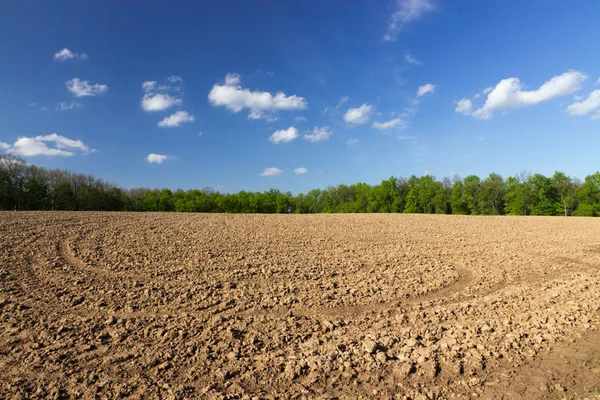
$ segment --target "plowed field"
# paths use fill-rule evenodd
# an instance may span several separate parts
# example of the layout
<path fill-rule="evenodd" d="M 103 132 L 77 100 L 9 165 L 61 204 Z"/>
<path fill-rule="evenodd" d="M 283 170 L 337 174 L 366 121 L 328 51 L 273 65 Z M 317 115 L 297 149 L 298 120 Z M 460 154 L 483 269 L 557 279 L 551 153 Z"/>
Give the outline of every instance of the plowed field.
<path fill-rule="evenodd" d="M 192 214 L 0 212 L 0 398 L 339 398 L 558 398 L 600 398 L 600 219 L 552 217 L 472 217 L 412 215 L 212 215 Z"/>

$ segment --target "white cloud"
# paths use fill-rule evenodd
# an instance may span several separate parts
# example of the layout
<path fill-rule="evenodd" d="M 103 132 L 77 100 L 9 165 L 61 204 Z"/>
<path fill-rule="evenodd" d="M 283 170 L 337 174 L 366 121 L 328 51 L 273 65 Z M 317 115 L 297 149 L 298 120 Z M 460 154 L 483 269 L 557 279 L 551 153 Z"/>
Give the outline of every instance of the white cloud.
<path fill-rule="evenodd" d="M 275 176 L 279 175 L 283 173 L 283 170 L 273 167 L 269 167 L 271 168 L 265 168 L 265 169 L 261 174 L 260 172 L 260 176 Z"/>
<path fill-rule="evenodd" d="M 466 98 L 464 98 L 460 100 L 456 102 L 455 102 L 457 106 L 456 106 L 455 110 L 457 113 L 461 113 L 467 115 L 471 113 L 473 108 L 471 100 Z"/>
<path fill-rule="evenodd" d="M 379 130 L 385 130 L 393 128 L 402 128 L 406 127 L 406 122 L 400 118 L 396 118 L 385 122 L 375 122 L 371 125 L 375 128 Z"/>
<path fill-rule="evenodd" d="M 300 175 L 305 174 L 309 171 L 306 168 L 302 167 L 298 167 L 297 169 L 296 167 L 294 171 L 296 175 Z"/>
<path fill-rule="evenodd" d="M 404 57 L 405 61 L 411 64 L 416 65 L 422 65 L 423 63 L 418 60 L 408 53 L 406 53 Z"/>
<path fill-rule="evenodd" d="M 91 96 L 95 96 L 104 93 L 108 90 L 108 86 L 103 84 L 94 84 L 90 85 L 88 81 L 82 81 L 78 78 L 74 78 L 66 82 L 66 85 L 69 91 L 77 97 Z"/>
<path fill-rule="evenodd" d="M 63 48 L 63 49 L 54 54 L 54 60 L 63 61 L 74 58 L 84 60 L 82 59 L 87 59 L 87 55 L 84 53 L 75 53 L 66 48 Z"/>
<path fill-rule="evenodd" d="M 227 74 L 223 84 L 218 83 L 214 85 L 208 95 L 209 102 L 214 106 L 223 106 L 235 113 L 239 112 L 244 109 L 250 110 L 249 119 L 272 119 L 271 113 L 281 110 L 302 110 L 307 108 L 307 103 L 305 99 L 296 95 L 288 96 L 281 92 L 278 92 L 274 95 L 268 92 L 256 91 L 252 91 L 241 87 L 241 77 L 236 74 Z"/>
<path fill-rule="evenodd" d="M 600 89 L 591 92 L 587 99 L 582 101 L 576 102 L 568 106 L 567 110 L 570 115 L 577 116 L 581 116 L 586 115 L 596 110 L 600 110 Z M 592 117 L 594 119 L 598 117 L 598 113 Z"/>
<path fill-rule="evenodd" d="M 464 114 L 468 114 L 480 119 L 491 119 L 497 110 L 506 110 L 535 105 L 554 98 L 571 94 L 581 89 L 581 85 L 588 77 L 583 73 L 576 71 L 569 71 L 552 78 L 546 82 L 537 89 L 528 91 L 524 90 L 524 86 L 521 82 L 519 78 L 513 77 L 501 80 L 489 93 L 483 106 L 471 112 L 466 112 L 466 108 L 456 109 L 455 110 Z M 486 88 L 483 93 L 490 89 Z"/>
<path fill-rule="evenodd" d="M 194 116 L 190 116 L 186 111 L 178 111 L 173 114 L 167 117 L 166 117 L 157 124 L 160 127 L 177 127 L 184 123 L 194 122 L 195 118 Z"/>
<path fill-rule="evenodd" d="M 357 108 L 349 108 L 344 117 L 344 120 L 348 123 L 356 125 L 362 124 L 366 123 L 369 119 L 373 111 L 373 107 L 366 103 Z"/>
<path fill-rule="evenodd" d="M 7 143 L 3 142 L 0 142 L 0 149 L 6 150 L 11 148 L 11 145 Z"/>
<path fill-rule="evenodd" d="M 269 141 L 275 144 L 283 143 L 287 143 L 295 139 L 299 136 L 298 130 L 294 127 L 290 127 L 287 129 L 277 130 L 269 137 Z"/>
<path fill-rule="evenodd" d="M 436 8 L 432 0 L 397 0 L 397 8 L 390 18 L 390 22 L 388 24 L 387 32 L 384 36 L 383 41 L 396 41 L 399 32 L 411 23 L 420 19 L 425 14 L 428 12 L 434 11 Z"/>
<path fill-rule="evenodd" d="M 482 92 L 483 94 L 487 94 L 491 92 L 494 88 L 495 87 L 492 86 L 484 88 Z"/>
<path fill-rule="evenodd" d="M 145 94 L 141 102 L 141 105 L 143 110 L 148 112 L 161 111 L 165 110 L 173 106 L 182 104 L 182 100 L 178 98 L 171 96 L 168 94 L 158 94 L 153 94 L 155 95 Z"/>
<path fill-rule="evenodd" d="M 303 116 L 297 116 L 293 119 L 298 122 L 302 122 L 307 120 L 307 118 Z"/>
<path fill-rule="evenodd" d="M 261 111 L 252 111 L 248 116 L 247 118 L 250 119 L 254 120 L 263 119 L 268 122 L 273 122 L 279 120 L 277 119 L 279 118 L 269 114 L 270 113 L 265 113 Z"/>
<path fill-rule="evenodd" d="M 73 102 L 60 102 L 57 107 L 57 109 L 64 111 L 67 110 L 71 110 L 75 108 L 78 108 L 82 106 L 81 103 Z"/>
<path fill-rule="evenodd" d="M 355 144 L 359 142 L 359 139 L 353 138 L 351 138 L 346 141 L 347 146 L 348 145 L 352 145 Z"/>
<path fill-rule="evenodd" d="M 600 77 L 596 82 L 595 84 L 598 85 L 600 85 Z"/>
<path fill-rule="evenodd" d="M 328 140 L 331 135 L 333 134 L 333 130 L 332 130 L 327 126 L 321 127 L 317 127 L 315 126 L 311 134 L 306 134 L 302 137 L 306 140 L 315 143 L 313 142 L 318 142 Z"/>
<path fill-rule="evenodd" d="M 5 143 L 1 147 L 9 151 L 22 156 L 37 156 L 41 155 L 50 156 L 71 156 L 75 154 L 75 150 L 84 153 L 96 152 L 91 149 L 80 140 L 74 140 L 54 133 L 47 135 L 42 135 L 30 138 L 26 137 L 18 138 L 16 142 L 11 146 Z M 54 146 L 49 148 L 49 145 Z"/>
<path fill-rule="evenodd" d="M 172 156 L 159 154 L 151 153 L 145 158 L 148 163 L 152 163 L 161 164 Z"/>
<path fill-rule="evenodd" d="M 335 109 L 337 110 L 338 109 L 345 103 L 349 100 L 349 96 L 344 96 L 342 97 L 341 97 L 339 102 Z"/>
<path fill-rule="evenodd" d="M 432 93 L 435 91 L 436 85 L 434 84 L 429 83 L 419 87 L 417 92 L 417 96 L 420 97 L 428 93 Z"/>
<path fill-rule="evenodd" d="M 145 92 L 149 92 L 155 89 L 157 84 L 157 81 L 146 81 L 142 83 L 142 88 Z"/>
<path fill-rule="evenodd" d="M 178 76 L 172 76 L 166 79 L 166 83 L 159 85 L 157 81 L 146 81 L 142 83 L 142 88 L 145 93 L 141 101 L 141 106 L 144 111 L 149 112 L 153 112 L 162 111 L 177 105 L 181 105 L 183 102 L 181 98 L 181 86 L 183 82 L 182 78 Z M 161 126 L 172 126 L 170 125 L 158 125 Z M 186 123 L 191 121 L 182 121 Z M 167 118 L 166 119 L 160 122 L 164 122 Z"/>

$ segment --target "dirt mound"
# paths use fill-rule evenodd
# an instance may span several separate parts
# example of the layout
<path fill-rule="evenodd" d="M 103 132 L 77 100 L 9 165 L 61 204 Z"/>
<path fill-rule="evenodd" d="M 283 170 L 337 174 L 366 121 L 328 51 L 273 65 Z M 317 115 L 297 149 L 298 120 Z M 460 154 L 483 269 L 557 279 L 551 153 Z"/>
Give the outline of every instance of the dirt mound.
<path fill-rule="evenodd" d="M 136 398 L 448 398 L 453 396 L 495 398 L 600 397 L 600 226 L 595 219 L 432 216 L 422 215 L 333 215 L 295 216 L 93 213 L 0 213 L 0 371 L 0 398 L 87 398 L 129 396 Z"/>

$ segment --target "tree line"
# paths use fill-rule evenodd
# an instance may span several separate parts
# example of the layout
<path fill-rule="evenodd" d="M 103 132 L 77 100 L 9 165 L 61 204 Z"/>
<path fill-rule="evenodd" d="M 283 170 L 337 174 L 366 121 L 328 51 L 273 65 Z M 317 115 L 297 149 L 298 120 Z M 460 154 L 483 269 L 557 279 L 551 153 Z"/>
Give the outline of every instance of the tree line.
<path fill-rule="evenodd" d="M 74 173 L 67 170 L 50 169 L 28 164 L 20 157 L 9 153 L 0 155 L 0 210 L 62 210 L 85 211 L 137 211 L 251 213 L 411 213 L 477 215 L 529 215 L 600 216 L 600 171 L 586 177 L 583 182 L 559 172 L 550 177 L 539 174 L 522 174 L 505 178 L 492 172 L 485 180 L 472 174 L 462 179 L 457 176 L 439 181 L 430 175 L 401 178 L 392 177 L 376 185 L 361 183 L 317 189 L 295 195 L 274 189 L 264 192 L 219 193 L 209 188 L 177 191 L 142 188 L 125 190 L 89 175 Z"/>

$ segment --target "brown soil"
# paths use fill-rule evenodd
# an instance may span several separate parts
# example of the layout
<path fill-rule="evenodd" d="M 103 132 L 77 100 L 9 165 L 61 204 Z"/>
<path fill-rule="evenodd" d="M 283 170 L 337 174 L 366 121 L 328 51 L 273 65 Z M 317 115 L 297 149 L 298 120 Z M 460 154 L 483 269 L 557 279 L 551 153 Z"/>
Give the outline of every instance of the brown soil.
<path fill-rule="evenodd" d="M 334 215 L 294 216 L 105 213 L 4 213 L 0 214 L 0 398 L 305 398 L 485 398 L 522 399 L 600 398 L 600 218 L 472 217 L 411 215 Z"/>

